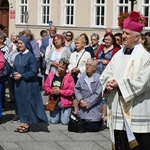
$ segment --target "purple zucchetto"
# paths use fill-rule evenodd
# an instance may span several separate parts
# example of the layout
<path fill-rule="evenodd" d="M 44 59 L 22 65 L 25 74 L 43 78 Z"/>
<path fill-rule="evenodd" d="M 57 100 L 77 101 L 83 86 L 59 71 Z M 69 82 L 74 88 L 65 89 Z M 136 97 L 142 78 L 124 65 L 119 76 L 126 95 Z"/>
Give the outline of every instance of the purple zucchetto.
<path fill-rule="evenodd" d="M 139 12 L 134 11 L 132 12 L 131 12 L 129 17 L 125 19 L 124 18 L 123 25 L 123 29 L 128 29 L 133 31 L 140 32 L 143 30 L 144 24 L 143 26 L 143 21 L 145 21 L 144 18 L 145 20 L 144 16 L 139 13 Z"/>
<path fill-rule="evenodd" d="M 139 12 L 133 11 L 131 12 L 126 12 L 120 13 L 120 15 L 118 17 L 118 25 L 121 30 L 124 29 L 128 29 L 133 31 L 140 32 L 142 31 L 144 26 L 145 26 L 147 22 L 146 18 Z"/>
<path fill-rule="evenodd" d="M 132 21 L 130 18 L 126 18 L 123 23 L 123 28 L 126 29 L 127 29 L 138 32 L 142 32 L 144 26 L 140 23 L 138 22 Z"/>

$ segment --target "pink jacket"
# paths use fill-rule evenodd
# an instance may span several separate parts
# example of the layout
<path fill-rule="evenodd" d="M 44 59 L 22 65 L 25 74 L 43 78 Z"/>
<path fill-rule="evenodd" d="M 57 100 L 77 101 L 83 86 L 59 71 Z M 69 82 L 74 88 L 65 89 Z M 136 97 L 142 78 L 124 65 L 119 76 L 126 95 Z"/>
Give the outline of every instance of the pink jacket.
<path fill-rule="evenodd" d="M 0 50 L 0 73 L 3 72 L 3 71 L 5 67 L 5 59 L 4 55 Z"/>
<path fill-rule="evenodd" d="M 62 89 L 61 87 L 60 94 L 60 98 L 62 107 L 69 107 L 73 105 L 73 101 L 74 89 L 75 84 L 73 79 L 70 73 L 67 73 L 64 77 L 63 82 Z M 52 72 L 50 72 L 44 84 L 44 88 L 45 92 L 49 94 L 52 99 L 53 97 L 53 93 L 54 95 L 52 87 L 52 82 L 54 75 L 54 73 Z"/>

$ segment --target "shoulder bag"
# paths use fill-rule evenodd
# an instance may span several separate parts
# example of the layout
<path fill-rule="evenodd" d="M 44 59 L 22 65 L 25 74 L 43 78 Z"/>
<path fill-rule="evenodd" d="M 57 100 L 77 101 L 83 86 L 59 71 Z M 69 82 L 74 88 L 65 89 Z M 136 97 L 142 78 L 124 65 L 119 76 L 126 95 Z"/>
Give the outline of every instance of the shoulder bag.
<path fill-rule="evenodd" d="M 56 100 L 52 99 L 49 97 L 48 101 L 45 106 L 45 109 L 50 111 L 54 111 L 55 110 L 60 98 L 60 96 L 58 96 L 58 98 Z M 63 79 L 60 89 L 62 88 L 64 81 L 64 79 Z"/>
<path fill-rule="evenodd" d="M 75 85 L 78 79 L 78 73 L 71 73 L 75 83 Z M 85 52 L 86 51 L 84 51 L 79 59 L 75 68 L 77 68 L 82 57 Z"/>
<path fill-rule="evenodd" d="M 45 109 L 50 111 L 54 111 L 56 108 L 57 104 L 59 100 L 59 96 L 56 100 L 50 99 L 49 97 L 49 99 L 45 106 Z"/>

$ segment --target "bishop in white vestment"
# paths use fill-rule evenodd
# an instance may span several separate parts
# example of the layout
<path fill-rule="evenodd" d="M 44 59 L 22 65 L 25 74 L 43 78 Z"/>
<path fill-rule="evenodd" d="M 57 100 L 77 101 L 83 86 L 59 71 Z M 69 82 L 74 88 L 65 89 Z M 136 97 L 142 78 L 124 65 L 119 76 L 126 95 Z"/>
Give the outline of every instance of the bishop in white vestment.
<path fill-rule="evenodd" d="M 123 40 L 124 48 L 123 48 L 115 54 L 111 61 L 106 68 L 100 78 L 101 83 L 103 86 L 105 97 L 107 96 L 108 104 L 108 125 L 110 129 L 111 137 L 112 141 L 114 145 L 114 149 L 119 150 L 149 150 L 150 148 L 150 88 L 150 54 L 144 49 L 142 45 L 138 43 L 140 33 L 143 27 L 139 22 L 134 22 L 130 17 L 126 19 L 125 18 L 123 30 Z"/>

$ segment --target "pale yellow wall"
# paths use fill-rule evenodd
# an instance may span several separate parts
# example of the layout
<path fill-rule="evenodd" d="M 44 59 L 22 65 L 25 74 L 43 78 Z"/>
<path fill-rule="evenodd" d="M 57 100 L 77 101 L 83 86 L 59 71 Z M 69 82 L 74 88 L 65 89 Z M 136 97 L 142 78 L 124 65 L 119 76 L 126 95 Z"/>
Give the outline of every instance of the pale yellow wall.
<path fill-rule="evenodd" d="M 75 10 L 76 14 L 75 15 L 75 26 L 82 27 L 90 27 L 90 14 L 91 10 L 90 1 L 92 0 L 76 0 L 76 5 Z"/>
<path fill-rule="evenodd" d="M 90 38 L 90 35 L 94 32 L 99 34 L 102 38 L 105 32 L 105 29 L 106 28 L 108 27 L 113 28 L 113 33 L 120 32 L 122 32 L 116 27 L 114 25 L 115 23 L 113 22 L 115 18 L 114 19 L 115 14 L 113 14 L 114 12 L 114 0 L 106 0 L 107 4 L 105 9 L 107 10 L 106 15 L 106 16 L 105 28 L 98 28 L 95 28 L 91 27 L 91 20 L 92 22 L 91 16 L 92 18 L 91 10 L 91 6 L 92 0 L 76 0 L 75 3 L 76 7 L 75 8 L 75 25 L 76 26 L 72 27 L 63 26 L 62 21 L 63 23 L 63 13 L 62 15 L 63 10 L 62 6 L 63 2 L 63 0 L 51 0 L 50 15 L 50 20 L 52 20 L 54 25 L 56 25 L 58 29 L 58 33 L 62 33 L 69 30 L 73 31 L 75 35 L 76 36 L 82 33 L 86 33 Z M 29 0 L 29 12 L 28 29 L 30 29 L 34 34 L 36 39 L 40 37 L 39 34 L 39 32 L 43 29 L 48 29 L 48 26 L 39 25 L 38 22 L 38 10 L 39 12 L 38 4 L 38 0 Z M 10 23 L 9 28 L 9 33 L 22 31 L 22 30 L 26 28 L 26 26 L 24 26 L 16 24 L 16 20 L 14 19 L 10 19 L 9 22 Z M 16 7 L 16 0 L 9 0 L 9 3 L 12 3 L 14 9 L 18 9 Z M 138 4 L 136 4 L 134 8 L 138 11 Z"/>
<path fill-rule="evenodd" d="M 114 4 L 113 0 L 107 0 L 106 2 L 107 4 L 105 10 L 106 8 L 106 28 L 109 27 L 113 27 L 113 2 Z"/>
<path fill-rule="evenodd" d="M 38 21 L 37 23 L 38 16 L 37 18 L 38 10 L 38 5 L 37 1 L 39 0 L 34 1 L 36 0 L 29 0 L 28 3 L 29 1 L 28 7 L 29 5 L 28 9 L 29 8 L 28 10 L 29 14 L 28 24 L 33 25 L 37 25 Z"/>
<path fill-rule="evenodd" d="M 60 15 L 61 13 L 60 0 L 51 0 L 51 8 L 50 8 L 51 10 L 50 14 L 51 12 L 51 20 L 52 20 L 54 25 L 59 26 L 60 26 L 60 17 L 61 17 Z"/>
<path fill-rule="evenodd" d="M 16 19 L 10 19 L 9 20 L 9 33 L 8 37 L 10 37 L 10 35 L 14 32 L 18 32 L 15 26 L 16 22 Z M 11 9 L 16 10 L 16 1 L 14 0 L 9 0 L 9 4 L 12 4 L 13 8 Z M 15 15 L 17 18 L 16 14 Z M 8 17 L 10 18 L 10 16 Z"/>

